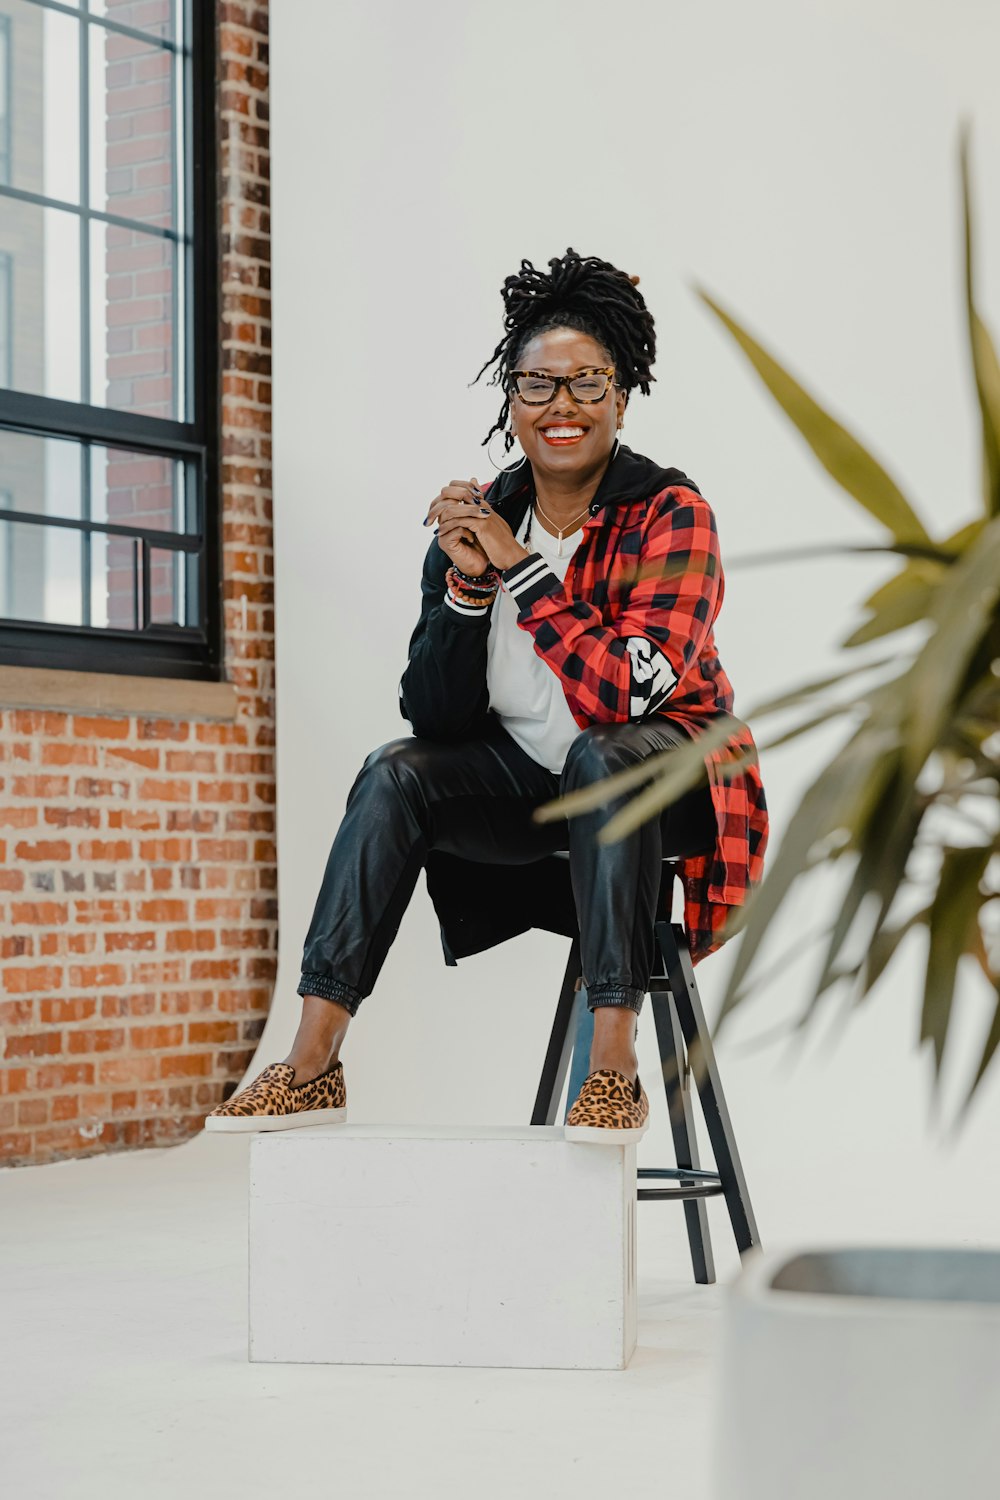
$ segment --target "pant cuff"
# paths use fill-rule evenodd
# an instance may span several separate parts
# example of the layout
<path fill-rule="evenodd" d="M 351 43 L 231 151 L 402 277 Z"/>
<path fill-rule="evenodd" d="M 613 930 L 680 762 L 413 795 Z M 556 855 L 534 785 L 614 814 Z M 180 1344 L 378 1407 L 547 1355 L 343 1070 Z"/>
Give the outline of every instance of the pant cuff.
<path fill-rule="evenodd" d="M 586 988 L 588 1009 L 592 1011 L 598 1008 L 609 1007 L 619 1007 L 633 1009 L 636 1013 L 640 1012 L 646 992 L 638 987 L 609 984 L 591 986 Z"/>
<path fill-rule="evenodd" d="M 295 993 L 301 996 L 312 995 L 336 1002 L 355 1015 L 363 997 L 357 989 L 347 983 L 318 972 L 303 971 Z"/>

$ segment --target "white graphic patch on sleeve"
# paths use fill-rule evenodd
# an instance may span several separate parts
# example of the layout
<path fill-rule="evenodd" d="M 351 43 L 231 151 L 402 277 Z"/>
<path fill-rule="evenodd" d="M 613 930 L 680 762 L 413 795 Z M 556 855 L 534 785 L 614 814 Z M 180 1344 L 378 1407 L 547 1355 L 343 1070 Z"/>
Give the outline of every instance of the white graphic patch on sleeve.
<path fill-rule="evenodd" d="M 662 652 L 650 641 L 643 637 L 629 637 L 625 642 L 630 658 L 631 670 L 629 718 L 640 718 L 656 710 L 669 695 L 677 684 L 678 678 Z"/>

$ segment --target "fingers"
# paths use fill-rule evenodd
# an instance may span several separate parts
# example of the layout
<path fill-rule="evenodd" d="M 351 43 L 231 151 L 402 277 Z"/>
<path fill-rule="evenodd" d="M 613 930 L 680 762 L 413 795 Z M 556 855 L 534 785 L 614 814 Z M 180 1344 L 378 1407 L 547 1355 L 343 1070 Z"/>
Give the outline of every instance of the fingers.
<path fill-rule="evenodd" d="M 486 500 L 475 503 L 471 500 L 458 501 L 452 500 L 436 500 L 432 505 L 424 523 L 425 525 L 438 524 L 445 518 L 451 519 L 472 515 L 491 515 Z"/>
<path fill-rule="evenodd" d="M 423 525 L 429 525 L 448 505 L 463 504 L 488 505 L 482 495 L 482 491 L 476 477 L 466 480 L 452 480 L 449 485 L 443 487 L 439 494 L 431 503 Z"/>
<path fill-rule="evenodd" d="M 487 519 L 483 517 L 464 517 L 460 515 L 448 518 L 444 517 L 439 521 L 437 533 L 439 544 L 450 543 L 460 537 L 472 542 L 477 541 L 476 528 L 477 523 Z"/>

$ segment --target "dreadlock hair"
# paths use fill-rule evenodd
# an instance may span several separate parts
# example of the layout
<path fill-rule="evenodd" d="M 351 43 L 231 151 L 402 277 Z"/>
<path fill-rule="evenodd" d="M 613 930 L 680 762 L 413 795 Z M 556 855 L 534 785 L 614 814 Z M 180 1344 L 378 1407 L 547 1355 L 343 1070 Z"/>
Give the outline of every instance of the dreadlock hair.
<path fill-rule="evenodd" d="M 483 441 L 486 446 L 495 432 L 504 429 L 510 409 L 509 372 L 516 367 L 523 347 L 536 335 L 563 326 L 587 334 L 606 348 L 615 366 L 617 384 L 629 392 L 637 386 L 645 396 L 650 393 L 651 367 L 655 358 L 654 321 L 638 288 L 639 279 L 596 257 L 582 257 L 570 247 L 564 256 L 548 260 L 549 273 L 539 270 L 527 259 L 522 259 L 520 272 L 507 277 L 501 290 L 505 305 L 504 336 L 471 383 L 475 384 L 490 365 L 497 364 L 489 384 L 502 384 L 506 396 L 498 419 Z M 510 431 L 505 432 L 505 453 L 514 445 Z"/>

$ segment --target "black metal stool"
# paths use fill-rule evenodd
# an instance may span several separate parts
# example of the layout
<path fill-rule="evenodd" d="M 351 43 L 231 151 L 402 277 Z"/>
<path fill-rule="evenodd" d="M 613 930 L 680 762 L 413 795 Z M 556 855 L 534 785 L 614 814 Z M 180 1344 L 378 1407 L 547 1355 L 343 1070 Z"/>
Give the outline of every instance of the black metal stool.
<path fill-rule="evenodd" d="M 639 1180 L 671 1181 L 672 1185 L 637 1189 L 638 1200 L 683 1201 L 695 1282 L 710 1283 L 716 1281 L 705 1198 L 724 1194 L 740 1256 L 760 1242 L 739 1154 L 695 977 L 684 925 L 661 919 L 655 925 L 661 964 L 651 977 L 649 990 L 677 1164 L 674 1168 L 637 1168 Z M 553 1126 L 576 1039 L 575 1014 L 583 1003 L 579 937 L 572 942 L 530 1124 Z M 693 1071 L 716 1164 L 714 1172 L 700 1167 L 690 1083 Z"/>

